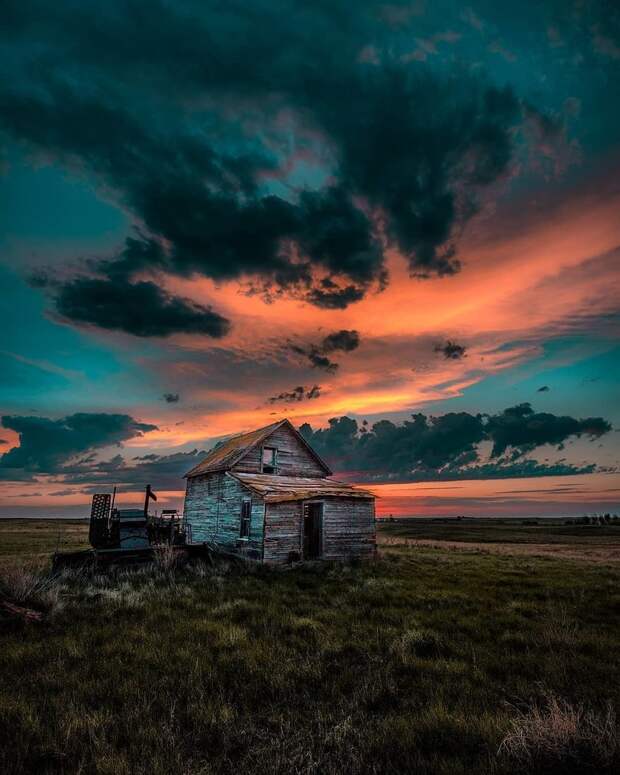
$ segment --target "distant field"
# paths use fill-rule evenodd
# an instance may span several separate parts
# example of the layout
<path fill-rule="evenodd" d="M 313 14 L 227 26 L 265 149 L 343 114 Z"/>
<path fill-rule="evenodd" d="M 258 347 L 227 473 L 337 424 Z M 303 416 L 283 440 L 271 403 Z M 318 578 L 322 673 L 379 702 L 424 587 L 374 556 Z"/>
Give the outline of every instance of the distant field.
<path fill-rule="evenodd" d="M 89 773 L 121 775 L 300 773 L 315 775 L 382 773 L 514 775 L 518 773 L 614 773 L 620 771 L 616 710 L 620 705 L 620 568 L 612 563 L 590 562 L 591 541 L 615 541 L 619 534 L 537 532 L 529 543 L 520 526 L 380 525 L 381 558 L 361 565 L 317 564 L 283 572 L 226 563 L 167 569 L 165 561 L 130 572 L 68 575 L 59 579 L 22 573 L 20 564 L 40 564 L 57 545 L 58 523 L 0 522 L 0 544 L 5 565 L 1 591 L 49 612 L 43 624 L 0 623 L 0 773 L 8 775 L 27 773 Z M 513 552 L 542 545 L 555 551 L 571 539 L 584 558 L 522 556 Z M 60 532 L 64 548 L 77 548 L 86 537 L 86 525 L 67 521 Z M 497 540 L 511 530 L 519 541 Z M 432 540 L 433 546 L 406 544 L 417 540 Z M 457 550 L 451 543 L 462 526 Z"/>
<path fill-rule="evenodd" d="M 539 520 L 537 525 L 527 524 L 533 520 L 497 520 L 485 519 L 447 520 L 410 518 L 393 521 L 378 520 L 378 538 L 382 545 L 415 545 L 419 546 L 438 544 L 454 550 L 469 550 L 480 549 L 489 552 L 507 554 L 552 556 L 603 562 L 620 562 L 620 524 L 607 526 L 595 525 L 564 525 L 563 521 Z"/>
<path fill-rule="evenodd" d="M 529 546 L 534 553 L 540 549 L 557 552 L 558 556 L 568 553 L 575 558 L 592 559 L 605 556 L 612 560 L 620 560 L 620 526 L 565 525 L 562 520 L 541 519 L 537 525 L 524 524 L 532 520 L 516 519 L 512 520 L 468 519 L 459 521 L 452 519 L 409 518 L 392 521 L 378 519 L 378 538 L 380 546 L 403 545 L 409 542 L 443 542 L 455 549 L 461 544 L 494 545 L 501 544 L 504 551 L 519 554 Z M 45 564 L 54 551 L 71 551 L 88 547 L 88 523 L 84 520 L 62 519 L 0 519 L 0 567 L 25 562 Z"/>
<path fill-rule="evenodd" d="M 22 563 L 41 565 L 47 564 L 53 551 L 71 551 L 88 547 L 88 522 L 83 520 L 72 520 L 52 519 L 48 520 L 30 519 L 0 519 L 0 568 Z"/>

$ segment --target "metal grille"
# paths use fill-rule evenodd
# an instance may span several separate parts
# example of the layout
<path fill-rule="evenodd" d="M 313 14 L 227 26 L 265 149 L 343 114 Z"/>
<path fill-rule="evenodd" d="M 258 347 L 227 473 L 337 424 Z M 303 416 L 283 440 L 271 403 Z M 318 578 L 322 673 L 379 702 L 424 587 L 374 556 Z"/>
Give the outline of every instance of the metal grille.
<path fill-rule="evenodd" d="M 111 495 L 108 493 L 99 493 L 93 495 L 91 509 L 91 520 L 99 520 L 103 519 L 107 520 L 109 518 L 111 505 Z"/>

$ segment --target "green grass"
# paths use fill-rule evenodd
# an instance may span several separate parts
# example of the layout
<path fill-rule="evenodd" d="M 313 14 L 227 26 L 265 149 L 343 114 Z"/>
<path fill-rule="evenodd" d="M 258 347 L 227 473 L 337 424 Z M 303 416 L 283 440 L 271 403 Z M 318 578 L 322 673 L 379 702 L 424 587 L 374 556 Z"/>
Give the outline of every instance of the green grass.
<path fill-rule="evenodd" d="M 0 569 L 25 564 L 36 566 L 46 565 L 52 553 L 56 551 L 72 551 L 88 548 L 88 522 L 84 520 L 58 519 L 51 520 L 27 519 L 0 519 Z"/>
<path fill-rule="evenodd" d="M 170 573 L 151 565 L 138 572 L 59 578 L 50 616 L 43 625 L 15 625 L 0 632 L 0 771 L 4 773 L 292 773 L 421 773 L 614 772 L 620 763 L 613 712 L 620 699 L 620 571 L 612 564 L 389 546 L 377 562 L 357 566 L 322 565 L 284 572 L 225 564 L 211 568 L 200 564 Z"/>

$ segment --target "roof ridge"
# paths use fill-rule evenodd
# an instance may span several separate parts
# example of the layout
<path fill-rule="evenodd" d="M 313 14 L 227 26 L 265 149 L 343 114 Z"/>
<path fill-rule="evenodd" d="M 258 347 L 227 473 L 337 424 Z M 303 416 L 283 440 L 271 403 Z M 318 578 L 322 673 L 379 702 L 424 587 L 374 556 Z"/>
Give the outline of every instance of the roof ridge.
<path fill-rule="evenodd" d="M 263 432 L 269 428 L 273 427 L 286 421 L 287 420 L 281 420 L 256 429 L 247 430 L 227 436 L 222 437 L 220 441 L 213 447 L 211 451 L 216 448 L 219 444 L 226 443 L 235 439 L 239 437 L 255 433 Z"/>
<path fill-rule="evenodd" d="M 260 428 L 242 432 L 223 439 L 208 451 L 204 459 L 185 474 L 185 478 L 215 469 L 210 468 L 209 461 L 213 464 L 220 455 L 221 468 L 226 468 L 233 465 L 267 435 L 289 421 L 285 418 Z M 237 446 L 245 437 L 249 437 L 248 444 L 240 448 Z"/>
<path fill-rule="evenodd" d="M 319 464 L 323 469 L 327 477 L 333 473 L 329 467 L 288 418 L 284 418 L 263 427 L 233 435 L 223 440 L 210 450 L 202 461 L 185 474 L 185 478 L 220 470 L 227 470 L 237 463 L 255 447 L 262 442 L 274 432 L 284 426 L 288 426 L 299 442 Z"/>

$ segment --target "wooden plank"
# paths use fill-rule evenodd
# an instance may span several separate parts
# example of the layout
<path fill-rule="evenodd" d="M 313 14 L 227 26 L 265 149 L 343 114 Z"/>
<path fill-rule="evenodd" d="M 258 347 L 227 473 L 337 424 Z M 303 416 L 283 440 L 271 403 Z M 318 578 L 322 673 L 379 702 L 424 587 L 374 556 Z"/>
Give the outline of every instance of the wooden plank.
<path fill-rule="evenodd" d="M 344 560 L 354 558 L 368 559 L 374 557 L 376 552 L 376 533 L 374 500 L 367 500 L 344 498 L 328 498 L 323 498 L 324 506 L 323 529 L 323 543 L 324 559 L 335 560 Z"/>
<path fill-rule="evenodd" d="M 265 524 L 264 561 L 268 563 L 288 563 L 292 553 L 301 553 L 301 537 L 302 501 L 269 504 L 266 505 Z"/>
<path fill-rule="evenodd" d="M 12 618 L 16 618 L 27 623 L 38 623 L 42 621 L 43 615 L 41 612 L 15 604 L 7 600 L 0 600 L 0 611 L 4 611 L 6 615 Z"/>

